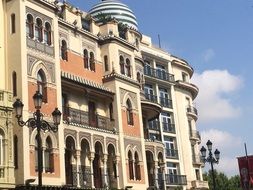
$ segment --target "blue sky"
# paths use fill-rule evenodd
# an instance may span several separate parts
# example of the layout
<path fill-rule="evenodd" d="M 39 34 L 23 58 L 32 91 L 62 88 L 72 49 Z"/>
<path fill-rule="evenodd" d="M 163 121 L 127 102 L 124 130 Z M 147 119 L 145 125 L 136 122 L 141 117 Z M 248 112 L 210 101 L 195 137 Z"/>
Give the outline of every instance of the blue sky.
<path fill-rule="evenodd" d="M 154 44 L 158 44 L 158 34 L 160 34 L 162 47 L 171 53 L 185 59 L 192 65 L 195 70 L 195 74 L 192 81 L 198 85 L 200 89 L 199 95 L 195 102 L 199 112 L 198 129 L 201 131 L 203 144 L 210 138 L 213 143 L 221 152 L 221 160 L 219 165 L 215 167 L 229 175 L 233 175 L 238 174 L 236 157 L 244 154 L 244 142 L 247 143 L 248 153 L 253 153 L 253 142 L 252 138 L 253 118 L 253 67 L 252 63 L 253 53 L 253 0 L 158 0 L 154 1 L 148 0 L 120 0 L 129 6 L 135 12 L 139 26 L 139 30 L 146 35 L 151 36 Z M 67 0 L 71 3 L 86 11 L 100 0 Z M 211 168 L 206 164 L 207 169 Z"/>

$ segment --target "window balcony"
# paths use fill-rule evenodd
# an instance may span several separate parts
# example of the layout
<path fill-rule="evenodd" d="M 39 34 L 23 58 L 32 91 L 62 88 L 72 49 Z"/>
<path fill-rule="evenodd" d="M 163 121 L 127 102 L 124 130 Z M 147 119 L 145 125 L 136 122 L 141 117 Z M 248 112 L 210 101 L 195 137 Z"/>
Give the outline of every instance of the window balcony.
<path fill-rule="evenodd" d="M 166 174 L 165 177 L 166 181 L 166 185 L 187 185 L 187 182 L 186 175 L 178 175 L 170 174 Z"/>
<path fill-rule="evenodd" d="M 145 93 L 145 96 L 146 100 L 147 100 L 154 103 L 158 103 L 157 96 L 152 94 L 149 94 Z"/>
<path fill-rule="evenodd" d="M 178 159 L 179 158 L 178 154 L 178 150 L 174 149 L 166 149 L 166 157 L 172 159 Z"/>
<path fill-rule="evenodd" d="M 189 106 L 186 108 L 187 114 L 187 115 L 191 117 L 195 120 L 199 119 L 198 118 L 198 110 L 193 106 Z"/>
<path fill-rule="evenodd" d="M 164 107 L 171 108 L 172 109 L 173 108 L 172 104 L 172 100 L 167 98 L 160 97 L 160 104 Z"/>
<path fill-rule="evenodd" d="M 163 127 L 163 131 L 166 132 L 175 134 L 176 133 L 175 130 L 175 124 L 173 124 L 164 122 L 162 123 Z"/>
<path fill-rule="evenodd" d="M 196 165 L 203 165 L 204 164 L 202 160 L 200 155 L 193 155 L 192 158 L 193 164 Z"/>
<path fill-rule="evenodd" d="M 197 189 L 204 189 L 208 190 L 209 188 L 208 182 L 206 181 L 205 181 L 196 180 L 192 181 L 192 187 L 196 188 Z"/>
<path fill-rule="evenodd" d="M 160 131 L 160 125 L 159 121 L 153 120 L 154 121 L 149 121 L 148 124 L 149 130 Z"/>
<path fill-rule="evenodd" d="M 144 73 L 147 77 L 148 76 L 158 79 L 170 82 L 174 82 L 175 81 L 174 76 L 174 75 L 160 69 L 156 69 L 152 68 L 149 66 L 145 66 Z"/>
<path fill-rule="evenodd" d="M 185 90 L 191 93 L 192 95 L 192 99 L 195 99 L 199 91 L 198 87 L 195 85 L 191 83 L 180 80 L 177 80 L 175 83 L 175 87 Z"/>
<path fill-rule="evenodd" d="M 189 133 L 190 140 L 194 140 L 199 141 L 201 140 L 201 137 L 199 131 L 193 130 L 192 129 Z"/>
<path fill-rule="evenodd" d="M 96 114 L 92 114 L 88 112 L 77 109 L 72 108 L 68 107 L 63 107 L 63 120 L 67 122 L 67 123 L 74 124 L 85 125 L 90 127 L 97 128 L 105 130 L 113 131 L 115 130 L 114 125 L 115 127 L 114 120 L 113 122 L 110 118 Z"/>

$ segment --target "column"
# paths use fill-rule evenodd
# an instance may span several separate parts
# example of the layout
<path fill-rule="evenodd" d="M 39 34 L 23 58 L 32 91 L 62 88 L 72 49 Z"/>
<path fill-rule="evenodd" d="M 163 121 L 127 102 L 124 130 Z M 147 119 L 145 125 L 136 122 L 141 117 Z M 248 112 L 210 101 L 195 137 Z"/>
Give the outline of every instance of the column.
<path fill-rule="evenodd" d="M 77 187 L 81 187 L 80 174 L 81 170 L 80 172 L 80 167 L 79 167 L 81 164 L 80 157 L 81 151 L 80 150 L 76 150 L 76 165 L 77 179 Z"/>
<path fill-rule="evenodd" d="M 107 168 L 107 163 L 108 155 L 106 154 L 104 154 L 103 163 L 104 168 L 103 166 L 103 168 L 104 172 L 103 170 L 104 176 L 104 186 L 107 187 L 108 187 L 108 183 Z"/>
<path fill-rule="evenodd" d="M 158 188 L 159 187 L 158 182 L 158 161 L 155 161 L 154 171 L 155 183 L 154 185 L 156 185 L 154 186 Z"/>
<path fill-rule="evenodd" d="M 90 155 L 90 165 L 91 169 L 90 167 L 91 173 L 91 177 L 90 175 L 91 179 L 91 188 L 95 188 L 94 181 L 93 166 L 93 161 L 95 157 L 94 152 L 91 152 Z"/>
<path fill-rule="evenodd" d="M 115 162 L 116 164 L 116 170 L 117 180 L 116 178 L 117 182 L 117 187 L 118 189 L 120 185 L 119 182 L 119 166 L 120 156 L 116 156 Z"/>

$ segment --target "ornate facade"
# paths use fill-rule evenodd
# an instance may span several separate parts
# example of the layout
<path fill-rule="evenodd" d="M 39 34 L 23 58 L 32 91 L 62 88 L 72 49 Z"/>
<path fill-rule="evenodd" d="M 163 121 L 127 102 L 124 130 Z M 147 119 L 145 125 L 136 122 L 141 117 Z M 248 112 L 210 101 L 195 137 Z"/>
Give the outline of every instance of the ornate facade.
<path fill-rule="evenodd" d="M 0 90 L 0 109 L 5 110 L 5 115 L 0 114 L 0 143 L 4 142 L 4 149 L 0 149 L 0 160 L 2 165 L 2 151 L 6 152 L 3 159 L 7 169 L 3 170 L 0 164 L 0 189 L 2 184 L 2 178 L 8 183 L 14 185 L 24 184 L 29 179 L 34 179 L 37 184 L 37 130 L 18 126 L 15 119 L 11 120 L 11 109 L 12 97 L 22 99 L 24 106 L 23 119 L 29 119 L 34 111 L 32 96 L 38 90 L 43 94 L 43 103 L 42 110 L 45 120 L 52 122 L 50 114 L 56 106 L 62 111 L 62 121 L 57 132 L 46 132 L 41 135 L 43 150 L 43 185 L 61 186 L 65 185 L 84 188 L 111 188 L 120 189 L 131 188 L 136 190 L 145 189 L 174 189 L 178 187 L 185 189 L 208 189 L 207 183 L 203 181 L 198 147 L 200 136 L 196 129 L 197 111 L 193 106 L 193 101 L 198 93 L 198 88 L 189 82 L 194 70 L 187 62 L 153 46 L 150 38 L 140 33 L 136 19 L 133 13 L 126 5 L 114 0 L 103 1 L 93 7 L 89 12 L 81 11 L 76 7 L 67 3 L 50 0 L 1 0 L 0 13 L 0 21 L 1 39 L 0 44 L 1 74 L 6 80 L 0 82 L 1 88 L 10 90 L 13 94 L 4 91 L 7 104 L 1 104 L 2 98 Z"/>

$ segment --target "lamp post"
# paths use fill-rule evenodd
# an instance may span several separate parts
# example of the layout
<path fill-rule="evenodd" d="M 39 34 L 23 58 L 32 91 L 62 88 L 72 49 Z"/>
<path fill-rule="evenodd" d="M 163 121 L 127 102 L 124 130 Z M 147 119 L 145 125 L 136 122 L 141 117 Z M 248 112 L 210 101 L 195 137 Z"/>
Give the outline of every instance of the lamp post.
<path fill-rule="evenodd" d="M 213 157 L 212 148 L 212 143 L 209 139 L 206 144 L 207 146 L 207 148 L 209 152 L 209 153 L 206 157 L 206 151 L 207 151 L 205 147 L 203 145 L 201 149 L 200 149 L 202 160 L 204 163 L 207 162 L 211 164 L 212 179 L 213 181 L 214 190 L 216 190 L 216 187 L 215 178 L 213 164 L 218 164 L 220 157 L 220 152 L 217 148 L 214 152 L 214 156 Z"/>
<path fill-rule="evenodd" d="M 58 131 L 58 125 L 60 124 L 61 116 L 61 112 L 56 107 L 55 109 L 52 113 L 54 125 L 50 125 L 48 122 L 43 119 L 43 115 L 40 110 L 41 108 L 43 95 L 38 91 L 37 90 L 33 97 L 34 105 L 36 110 L 33 114 L 33 117 L 28 119 L 27 121 L 22 121 L 23 107 L 24 105 L 20 99 L 16 100 L 13 105 L 18 124 L 18 125 L 22 127 L 26 125 L 29 127 L 38 129 L 37 130 L 37 143 L 38 149 L 37 153 L 38 161 L 38 189 L 40 190 L 42 186 L 42 173 L 43 169 L 42 154 L 42 142 L 40 132 L 41 134 L 41 130 L 46 131 L 50 131 L 51 129 L 54 133 Z"/>

